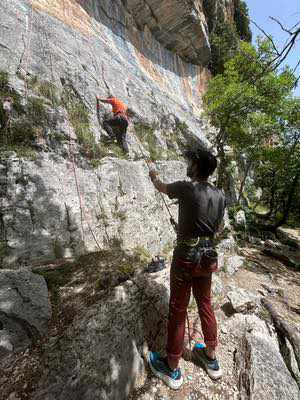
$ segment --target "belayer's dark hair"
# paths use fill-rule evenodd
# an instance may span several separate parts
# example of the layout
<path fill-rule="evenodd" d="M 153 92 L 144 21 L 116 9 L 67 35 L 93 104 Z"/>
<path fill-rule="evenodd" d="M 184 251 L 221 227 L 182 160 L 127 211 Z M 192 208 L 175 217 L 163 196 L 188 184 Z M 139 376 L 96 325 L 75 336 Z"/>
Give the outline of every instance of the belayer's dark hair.
<path fill-rule="evenodd" d="M 187 158 L 195 162 L 198 168 L 198 176 L 201 178 L 206 179 L 211 175 L 213 174 L 217 166 L 217 158 L 209 151 L 203 148 L 199 148 L 199 149 L 191 151 L 187 151 L 185 154 L 186 158 Z"/>

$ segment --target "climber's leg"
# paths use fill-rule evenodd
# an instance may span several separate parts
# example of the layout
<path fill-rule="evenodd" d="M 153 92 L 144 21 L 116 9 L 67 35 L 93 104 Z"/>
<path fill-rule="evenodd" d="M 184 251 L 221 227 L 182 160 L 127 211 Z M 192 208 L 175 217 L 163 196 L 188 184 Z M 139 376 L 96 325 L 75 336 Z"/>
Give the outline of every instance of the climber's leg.
<path fill-rule="evenodd" d="M 196 345 L 194 349 L 194 355 L 196 360 L 200 362 L 205 368 L 209 376 L 213 379 L 218 379 L 223 375 L 217 359 L 216 358 L 215 350 L 217 346 L 217 324 L 211 301 L 211 285 L 212 277 L 210 273 L 210 276 L 206 276 L 193 278 L 192 284 L 193 290 L 193 294 L 197 303 L 205 344 L 207 348 L 200 348 Z"/>
<path fill-rule="evenodd" d="M 170 294 L 169 311 L 168 332 L 167 347 L 168 363 L 171 369 L 177 368 L 181 355 L 182 357 L 184 343 L 185 325 L 187 309 L 189 302 L 191 290 L 191 278 L 190 274 L 183 270 L 176 258 L 172 263 L 170 275 Z"/>
<path fill-rule="evenodd" d="M 106 132 L 107 132 L 111 139 L 114 139 L 116 135 L 115 134 L 114 127 L 115 129 L 116 125 L 115 117 L 112 118 L 107 120 L 104 120 L 103 123 L 103 127 Z"/>
<path fill-rule="evenodd" d="M 118 143 L 123 150 L 127 155 L 129 153 L 129 149 L 128 144 L 126 138 L 126 134 L 128 126 L 128 122 L 127 118 L 122 116 L 123 115 L 118 115 L 115 117 L 118 125 L 117 135 L 117 139 Z"/>

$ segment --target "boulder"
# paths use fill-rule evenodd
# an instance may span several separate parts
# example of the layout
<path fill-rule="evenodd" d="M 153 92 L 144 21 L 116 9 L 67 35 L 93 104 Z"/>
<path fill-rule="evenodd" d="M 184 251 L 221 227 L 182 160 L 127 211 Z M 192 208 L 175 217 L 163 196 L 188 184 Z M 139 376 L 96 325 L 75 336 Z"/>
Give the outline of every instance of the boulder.
<path fill-rule="evenodd" d="M 64 332 L 60 338 L 54 338 L 49 343 L 44 354 L 44 358 L 41 362 L 41 377 L 36 391 L 32 395 L 32 400 L 93 400 L 97 399 L 106 400 L 125 400 L 133 388 L 141 386 L 145 382 L 146 376 L 142 355 L 147 351 L 147 346 L 159 351 L 164 349 L 168 309 L 168 271 L 162 271 L 154 274 L 142 274 L 133 280 L 115 288 L 104 298 L 99 302 L 88 308 L 84 314 L 78 316 Z"/>
<path fill-rule="evenodd" d="M 237 350 L 236 357 L 236 371 L 238 376 L 240 395 L 241 400 L 251 399 L 254 400 L 300 400 L 300 393 L 296 382 L 292 377 L 283 359 L 279 349 L 278 344 L 270 335 L 267 326 L 259 322 L 258 329 L 254 324 L 251 331 L 244 331 Z"/>
<path fill-rule="evenodd" d="M 227 274 L 232 275 L 236 273 L 243 265 L 245 259 L 241 256 L 235 255 L 234 256 L 228 257 L 225 262 L 223 268 L 223 269 Z"/>
<path fill-rule="evenodd" d="M 227 296 L 229 300 L 233 310 L 238 313 L 245 313 L 254 312 L 257 308 L 259 304 L 259 296 L 252 293 L 241 288 L 236 288 L 228 293 L 227 292 Z"/>
<path fill-rule="evenodd" d="M 224 287 L 220 274 L 214 273 L 212 276 L 212 295 L 215 296 L 220 296 L 224 291 Z"/>
<path fill-rule="evenodd" d="M 244 210 L 239 210 L 236 214 L 234 218 L 235 220 L 235 224 L 238 226 L 246 226 L 246 218 Z"/>
<path fill-rule="evenodd" d="M 49 302 L 47 286 L 45 280 L 40 276 L 27 271 L 15 270 L 17 271 L 7 270 L 0 270 L 0 355 L 6 354 L 13 351 L 17 351 L 21 350 L 46 333 L 48 323 L 51 317 L 51 307 Z"/>
<path fill-rule="evenodd" d="M 233 237 L 234 236 L 231 236 L 227 238 L 220 241 L 220 242 L 217 246 L 217 247 L 219 254 L 224 254 L 228 255 L 229 254 L 233 254 L 236 248 L 236 243 Z"/>

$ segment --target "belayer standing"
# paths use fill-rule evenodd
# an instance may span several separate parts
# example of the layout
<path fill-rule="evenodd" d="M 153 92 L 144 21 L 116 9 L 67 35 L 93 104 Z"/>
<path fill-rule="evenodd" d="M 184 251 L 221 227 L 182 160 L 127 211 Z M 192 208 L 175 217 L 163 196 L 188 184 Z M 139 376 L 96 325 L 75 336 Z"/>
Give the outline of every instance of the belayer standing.
<path fill-rule="evenodd" d="M 168 195 L 171 199 L 175 198 L 179 200 L 179 210 L 177 236 L 177 244 L 174 250 L 170 274 L 170 296 L 167 345 L 166 349 L 167 357 L 163 358 L 158 352 L 148 352 L 148 362 L 153 373 L 173 389 L 178 389 L 183 381 L 180 369 L 178 365 L 183 352 L 186 316 L 191 292 L 191 289 L 196 300 L 204 337 L 205 349 L 197 344 L 193 350 L 194 358 L 204 366 L 209 376 L 213 379 L 219 379 L 222 374 L 215 352 L 217 345 L 217 323 L 211 303 L 211 292 L 212 272 L 217 269 L 217 254 L 214 249 L 214 237 L 223 219 L 225 207 L 225 197 L 222 191 L 207 182 L 209 176 L 213 174 L 217 166 L 217 159 L 208 150 L 200 149 L 194 152 L 186 152 L 188 162 L 187 175 L 192 181 L 178 181 L 170 184 L 166 184 L 159 180 L 155 170 L 150 170 L 149 175 L 156 189 Z"/>
<path fill-rule="evenodd" d="M 100 106 L 100 102 L 109 104 L 112 106 L 113 118 L 103 121 L 103 127 L 110 137 L 113 138 L 116 136 L 118 144 L 120 145 L 124 152 L 124 153 L 128 154 L 129 150 L 126 138 L 126 134 L 129 122 L 128 121 L 127 110 L 127 106 L 120 100 L 113 96 L 109 96 L 107 99 L 101 98 L 97 95 L 97 112 L 99 112 Z"/>

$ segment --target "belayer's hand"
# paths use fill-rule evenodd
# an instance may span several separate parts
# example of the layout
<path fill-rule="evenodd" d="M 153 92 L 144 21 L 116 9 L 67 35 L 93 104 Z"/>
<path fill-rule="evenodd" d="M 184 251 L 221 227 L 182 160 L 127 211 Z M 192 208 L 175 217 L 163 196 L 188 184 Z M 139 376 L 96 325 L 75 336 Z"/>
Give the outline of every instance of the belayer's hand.
<path fill-rule="evenodd" d="M 153 181 L 153 180 L 157 179 L 158 173 L 155 169 L 150 169 L 149 172 L 150 179 Z"/>

